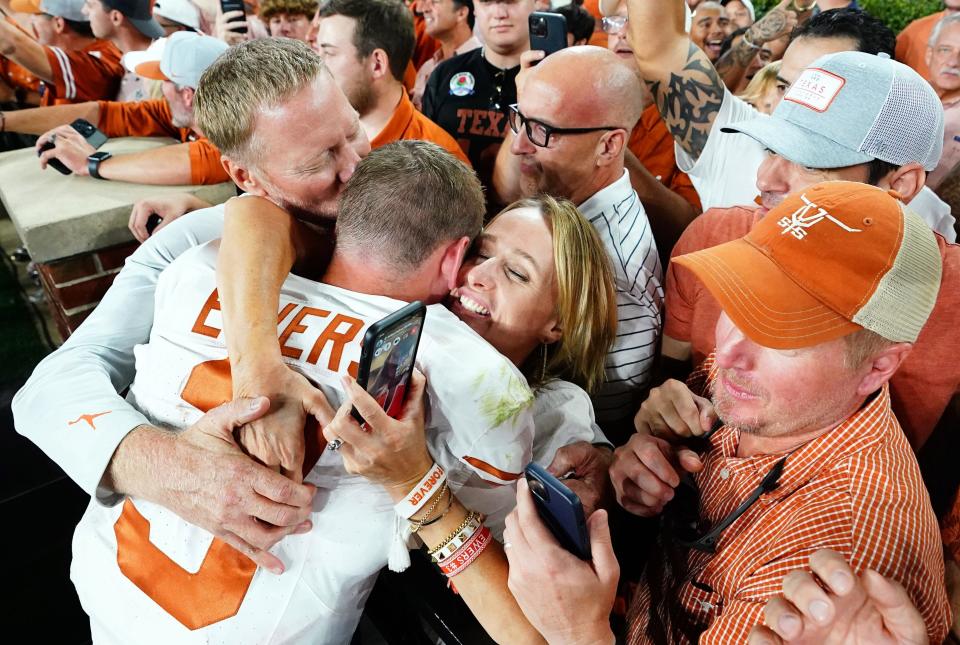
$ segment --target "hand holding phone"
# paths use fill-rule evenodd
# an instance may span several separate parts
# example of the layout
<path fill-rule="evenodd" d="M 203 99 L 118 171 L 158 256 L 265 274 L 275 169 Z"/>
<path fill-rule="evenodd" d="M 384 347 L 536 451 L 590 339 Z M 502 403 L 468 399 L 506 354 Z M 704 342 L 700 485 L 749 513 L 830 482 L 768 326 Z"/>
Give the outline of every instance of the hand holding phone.
<path fill-rule="evenodd" d="M 545 12 L 533 12 L 529 16 L 530 49 L 544 51 L 548 55 L 567 47 L 567 31 L 566 18 L 560 14 Z"/>
<path fill-rule="evenodd" d="M 390 417 L 397 418 L 402 411 L 421 336 L 427 308 L 422 302 L 415 301 L 370 326 L 365 333 L 356 381 L 377 401 Z M 351 413 L 361 426 L 365 421 L 355 407 Z"/>
<path fill-rule="evenodd" d="M 233 27 L 229 26 L 229 22 L 246 22 L 245 8 L 243 0 L 220 0 L 221 13 L 226 14 L 229 12 L 239 12 L 239 15 L 231 16 L 226 28 L 237 33 L 246 34 L 248 30 L 246 24 L 241 26 Z"/>
<path fill-rule="evenodd" d="M 95 150 L 100 147 L 109 139 L 106 135 L 92 124 L 84 119 L 80 118 L 71 123 L 71 127 L 81 135 Z M 59 160 L 54 157 L 48 160 L 48 164 L 62 174 L 67 175 L 72 174 L 71 170 Z M 38 148 L 38 157 L 48 150 L 56 148 L 56 135 L 51 135 L 50 139 Z"/>
<path fill-rule="evenodd" d="M 525 477 L 540 517 L 565 549 L 584 560 L 591 560 L 591 551 L 588 531 L 581 503 L 578 497 L 557 478 L 535 463 L 530 463 L 525 470 Z"/>

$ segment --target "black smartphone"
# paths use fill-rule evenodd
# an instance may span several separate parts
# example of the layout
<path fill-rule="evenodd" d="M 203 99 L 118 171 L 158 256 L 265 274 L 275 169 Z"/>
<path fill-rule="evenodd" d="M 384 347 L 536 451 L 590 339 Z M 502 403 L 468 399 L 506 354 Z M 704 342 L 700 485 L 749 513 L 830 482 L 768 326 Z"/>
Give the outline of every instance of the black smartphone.
<path fill-rule="evenodd" d="M 90 145 L 96 149 L 100 148 L 108 139 L 106 135 L 92 124 L 84 119 L 80 118 L 71 123 L 71 127 L 83 136 Z M 67 175 L 72 174 L 71 170 L 56 158 L 50 158 L 48 164 L 62 174 Z M 47 141 L 38 151 L 38 157 L 44 152 L 55 147 L 55 141 Z"/>
<path fill-rule="evenodd" d="M 245 6 L 243 0 L 220 0 L 220 6 L 223 14 L 232 11 L 240 11 L 244 14 L 243 17 L 233 19 L 229 22 L 238 22 L 246 20 Z M 244 27 L 231 28 L 231 30 L 240 33 L 247 33 L 247 27 L 243 26 Z"/>
<path fill-rule="evenodd" d="M 566 18 L 560 14 L 545 12 L 534 12 L 529 15 L 529 26 L 530 46 L 531 50 L 542 50 L 548 55 L 567 47 L 567 33 Z"/>
<path fill-rule="evenodd" d="M 161 215 L 153 213 L 149 215 L 145 226 L 148 235 L 152 235 L 154 231 L 157 227 L 162 221 Z"/>
<path fill-rule="evenodd" d="M 566 549 L 583 560 L 591 560 L 590 541 L 582 506 L 578 496 L 548 471 L 532 462 L 525 468 L 525 476 L 540 517 L 549 528 L 560 544 Z"/>
<path fill-rule="evenodd" d="M 368 327 L 364 336 L 356 381 L 377 401 L 390 417 L 396 418 L 402 411 L 425 320 L 426 308 L 422 302 L 415 301 Z M 355 406 L 351 412 L 359 424 L 365 423 Z"/>

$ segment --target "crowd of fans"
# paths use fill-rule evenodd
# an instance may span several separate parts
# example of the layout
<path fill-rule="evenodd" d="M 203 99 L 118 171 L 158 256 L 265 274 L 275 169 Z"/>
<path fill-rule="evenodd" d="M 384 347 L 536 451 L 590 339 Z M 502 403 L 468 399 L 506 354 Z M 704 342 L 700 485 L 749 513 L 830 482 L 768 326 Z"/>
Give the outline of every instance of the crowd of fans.
<path fill-rule="evenodd" d="M 410 567 L 410 549 L 423 548 L 488 634 L 499 643 L 939 643 L 960 637 L 960 479 L 949 455 L 960 423 L 960 364 L 948 358 L 960 320 L 960 260 L 955 213 L 960 212 L 960 0 L 895 32 L 852 0 L 783 0 L 764 12 L 750 0 L 429 0 L 263 0 L 242 5 L 197 0 L 0 0 L 0 147 L 36 148 L 43 171 L 55 160 L 86 181 L 173 185 L 233 182 L 240 196 L 215 206 L 189 195 L 145 196 L 130 213 L 129 229 L 141 243 L 94 312 L 34 373 L 12 403 L 17 426 L 93 498 L 74 535 L 72 577 L 96 642 L 350 642 L 380 570 Z M 389 415 L 354 379 L 366 327 L 416 299 L 429 305 L 415 370 L 401 411 Z M 538 513 L 523 471 L 532 461 L 563 479 L 583 505 L 592 556 L 584 561 L 562 546 Z M 83 118 L 110 137 L 166 137 L 170 144 L 127 155 L 98 152 L 72 124 Z M 562 15 L 567 47 L 549 54 L 531 48 L 530 17 L 535 10 Z"/>

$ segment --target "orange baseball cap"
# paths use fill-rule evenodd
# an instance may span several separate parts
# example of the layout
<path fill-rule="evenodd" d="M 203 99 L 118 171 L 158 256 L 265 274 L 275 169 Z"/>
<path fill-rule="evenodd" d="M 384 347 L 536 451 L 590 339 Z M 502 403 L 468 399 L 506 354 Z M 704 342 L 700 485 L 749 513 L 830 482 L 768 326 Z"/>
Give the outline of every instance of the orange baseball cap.
<path fill-rule="evenodd" d="M 825 182 L 791 195 L 759 221 L 745 238 L 675 258 L 676 263 L 689 268 L 700 278 L 738 328 L 757 344 L 778 349 L 795 349 L 823 343 L 866 328 L 893 342 L 914 342 L 934 306 L 940 286 L 942 261 L 938 246 L 927 224 L 899 201 L 899 194 L 863 184 L 848 182 Z"/>

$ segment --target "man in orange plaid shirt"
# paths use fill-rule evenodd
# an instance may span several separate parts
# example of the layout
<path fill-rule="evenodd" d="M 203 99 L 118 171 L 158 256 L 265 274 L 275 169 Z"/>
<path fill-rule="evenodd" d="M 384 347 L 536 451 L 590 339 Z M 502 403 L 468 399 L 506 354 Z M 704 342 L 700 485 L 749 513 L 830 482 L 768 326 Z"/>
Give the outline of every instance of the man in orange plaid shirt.
<path fill-rule="evenodd" d="M 913 453 L 890 407 L 888 382 L 912 348 L 936 301 L 942 270 L 939 248 L 928 226 L 887 191 L 861 184 L 829 181 L 788 196 L 744 238 L 674 259 L 695 272 L 722 306 L 715 351 L 686 385 L 673 380 L 654 390 L 637 415 L 637 434 L 617 452 L 610 472 L 620 505 L 637 515 L 662 517 L 659 539 L 628 612 L 628 643 L 741 643 L 764 618 L 764 603 L 780 593 L 785 574 L 808 567 L 809 557 L 820 548 L 834 549 L 858 573 L 870 569 L 901 583 L 922 616 L 931 642 L 942 642 L 951 623 L 937 523 Z M 506 523 L 511 588 L 528 618 L 550 641 L 601 642 L 612 639 L 606 617 L 617 580 L 603 514 L 590 521 L 593 566 L 562 551 L 534 517 L 524 514 L 528 494 L 522 485 L 517 513 Z M 827 625 L 834 617 L 830 607 L 809 607 L 815 621 Z"/>

